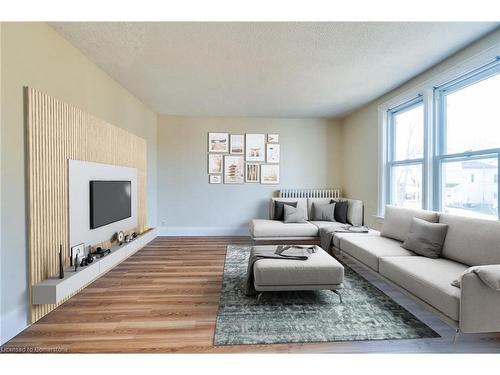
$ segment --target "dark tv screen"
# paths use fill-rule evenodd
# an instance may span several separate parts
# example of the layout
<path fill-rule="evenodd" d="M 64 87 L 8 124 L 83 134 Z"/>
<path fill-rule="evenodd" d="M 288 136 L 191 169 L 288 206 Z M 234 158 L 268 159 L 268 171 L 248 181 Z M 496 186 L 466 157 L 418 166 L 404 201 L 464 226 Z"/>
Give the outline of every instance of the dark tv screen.
<path fill-rule="evenodd" d="M 115 222 L 122 220 L 131 216 L 131 181 L 90 181 L 90 228 L 93 229 Z"/>

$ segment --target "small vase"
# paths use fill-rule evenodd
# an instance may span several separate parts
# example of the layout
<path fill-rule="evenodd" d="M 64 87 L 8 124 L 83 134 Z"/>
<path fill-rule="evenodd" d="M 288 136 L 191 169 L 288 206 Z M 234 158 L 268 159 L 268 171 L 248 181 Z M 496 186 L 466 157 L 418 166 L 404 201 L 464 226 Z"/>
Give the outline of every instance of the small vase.
<path fill-rule="evenodd" d="M 62 249 L 62 245 L 60 245 L 59 258 L 59 279 L 63 279 L 64 277 L 64 269 L 63 262 Z"/>

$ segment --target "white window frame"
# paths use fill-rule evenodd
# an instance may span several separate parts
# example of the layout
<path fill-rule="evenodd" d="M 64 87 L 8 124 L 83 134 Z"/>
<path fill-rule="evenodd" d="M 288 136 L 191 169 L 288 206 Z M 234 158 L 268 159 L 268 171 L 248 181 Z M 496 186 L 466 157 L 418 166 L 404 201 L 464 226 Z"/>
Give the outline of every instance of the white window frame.
<path fill-rule="evenodd" d="M 391 125 L 391 111 L 420 98 L 424 106 L 424 145 L 422 187 L 423 209 L 440 210 L 441 206 L 440 199 L 441 175 L 442 141 L 445 133 L 443 129 L 439 129 L 439 125 L 444 123 L 438 118 L 443 114 L 438 111 L 440 107 L 439 98 L 439 91 L 447 87 L 451 87 L 459 81 L 466 85 L 466 80 L 471 77 L 477 77 L 478 70 L 486 70 L 495 65 L 500 67 L 500 44 L 497 45 L 470 58 L 438 75 L 433 77 L 419 85 L 396 96 L 378 107 L 378 148 L 379 152 L 378 171 L 378 200 L 376 217 L 383 221 L 385 207 L 389 202 L 390 192 L 389 169 L 391 141 L 390 137 Z M 494 149 L 490 154 L 500 156 L 500 149 Z M 466 157 L 473 153 L 464 153 L 459 156 Z M 484 156 L 484 150 L 477 153 Z M 500 198 L 500 186 L 498 195 Z"/>

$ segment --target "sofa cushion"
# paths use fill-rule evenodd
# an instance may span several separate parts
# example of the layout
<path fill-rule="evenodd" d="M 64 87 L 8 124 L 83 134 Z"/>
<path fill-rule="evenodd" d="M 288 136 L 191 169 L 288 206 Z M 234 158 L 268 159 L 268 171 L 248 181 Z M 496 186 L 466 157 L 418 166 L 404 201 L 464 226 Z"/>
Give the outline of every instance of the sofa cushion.
<path fill-rule="evenodd" d="M 274 220 L 255 219 L 250 222 L 250 232 L 253 238 L 284 237 L 318 237 L 318 227 L 308 222 L 304 223 L 286 223 Z"/>
<path fill-rule="evenodd" d="M 337 228 L 340 230 L 344 229 L 345 228 L 345 224 L 340 223 L 336 222 L 326 221 L 310 221 L 310 223 L 311 223 L 319 228 L 326 227 L 332 227 Z"/>
<path fill-rule="evenodd" d="M 368 233 L 360 233 L 342 232 L 338 232 L 334 234 L 333 239 L 332 241 L 334 246 L 338 249 L 340 249 L 340 240 L 343 238 L 348 238 L 352 236 L 356 237 L 360 235 L 364 236 L 373 235 L 378 236 L 381 234 L 377 231 L 372 229 L 369 229 Z"/>
<path fill-rule="evenodd" d="M 285 212 L 285 206 L 288 206 L 296 209 L 298 202 L 292 202 L 274 201 L 274 214 L 272 218 L 272 219 L 276 220 L 280 220 L 282 221 L 284 220 Z"/>
<path fill-rule="evenodd" d="M 459 321 L 460 297 L 460 289 L 453 287 L 450 283 L 458 277 L 468 268 L 466 265 L 443 258 L 433 259 L 420 256 L 415 256 L 411 257 L 385 257 L 380 259 L 379 272 L 385 277 L 434 307 L 455 321 Z"/>
<path fill-rule="evenodd" d="M 297 202 L 297 208 L 304 210 L 305 214 L 304 216 L 306 220 L 308 220 L 307 203 L 307 199 L 305 198 L 271 198 L 270 202 L 269 219 L 274 219 L 275 213 L 275 203 L 276 201 L 283 202 Z"/>
<path fill-rule="evenodd" d="M 284 212 L 284 223 L 307 223 L 307 222 L 304 217 L 304 211 L 298 208 L 288 205 L 285 201 Z"/>
<path fill-rule="evenodd" d="M 379 258 L 383 257 L 392 256 L 398 257 L 403 256 L 411 256 L 415 254 L 401 247 L 401 242 L 388 238 L 380 236 L 367 234 L 367 235 L 361 233 L 354 236 L 345 236 L 340 239 L 340 249 L 344 252 L 360 261 L 367 266 L 376 271 L 379 271 Z"/>
<path fill-rule="evenodd" d="M 255 284 L 264 286 L 297 285 L 339 285 L 343 283 L 344 270 L 342 265 L 322 249 L 318 249 L 318 251 L 310 255 L 308 261 L 294 260 L 264 259 L 257 260 L 254 267 Z M 269 246 L 254 246 L 254 249 L 265 248 L 269 248 Z"/>
<path fill-rule="evenodd" d="M 312 220 L 319 221 L 327 221 L 334 222 L 336 221 L 334 216 L 335 208 L 335 203 L 321 204 L 314 202 L 312 204 L 312 210 L 309 216 Z"/>
<path fill-rule="evenodd" d="M 431 223 L 427 221 L 416 218 L 413 218 L 410 230 L 406 239 L 401 246 L 406 249 L 414 252 L 419 255 L 425 256 L 431 258 L 439 258 L 448 228 L 448 224 L 438 223 Z"/>
<path fill-rule="evenodd" d="M 414 217 L 434 223 L 438 222 L 439 218 L 436 212 L 424 210 L 407 208 L 388 205 L 385 209 L 385 213 L 383 226 L 381 230 L 381 235 L 390 238 L 401 241 L 405 241 L 410 230 L 411 224 Z"/>
<path fill-rule="evenodd" d="M 344 200 L 331 200 L 331 202 L 335 204 L 334 215 L 334 220 L 338 222 L 346 224 L 348 223 L 347 218 L 348 206 L 348 202 Z"/>
<path fill-rule="evenodd" d="M 341 201 L 348 201 L 347 220 L 348 223 L 355 226 L 359 226 L 363 225 L 363 202 L 360 200 L 351 199 L 347 198 L 340 198 Z M 308 198 L 307 201 L 309 216 L 309 218 L 312 218 L 311 212 L 312 210 L 312 203 L 324 204 L 328 204 L 332 199 L 330 198 Z M 339 199 L 333 199 L 336 203 Z"/>
<path fill-rule="evenodd" d="M 446 214 L 440 214 L 440 222 L 448 225 L 448 231 L 443 246 L 442 257 L 472 266 L 479 265 L 496 264 L 500 264 L 500 222 L 495 220 L 486 220 Z"/>

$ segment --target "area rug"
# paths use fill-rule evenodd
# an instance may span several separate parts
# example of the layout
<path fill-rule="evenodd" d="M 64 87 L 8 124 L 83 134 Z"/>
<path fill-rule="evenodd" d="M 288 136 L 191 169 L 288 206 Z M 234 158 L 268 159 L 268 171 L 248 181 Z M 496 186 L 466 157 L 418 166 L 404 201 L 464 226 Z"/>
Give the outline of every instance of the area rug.
<path fill-rule="evenodd" d="M 341 291 L 344 303 L 340 303 L 338 296 L 330 291 L 266 292 L 258 302 L 256 297 L 245 297 L 244 288 L 247 264 L 251 247 L 228 245 L 226 253 L 223 281 L 214 337 L 214 345 L 293 343 L 396 339 L 431 338 L 440 337 L 436 332 L 405 309 L 346 265 L 344 287 Z"/>

